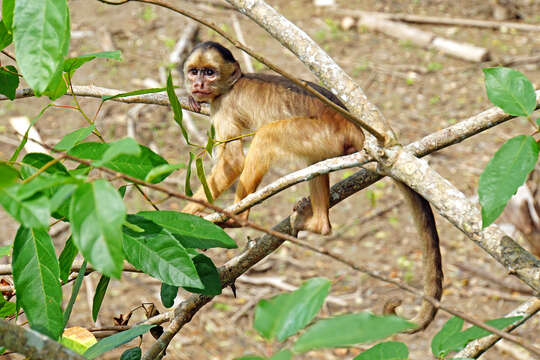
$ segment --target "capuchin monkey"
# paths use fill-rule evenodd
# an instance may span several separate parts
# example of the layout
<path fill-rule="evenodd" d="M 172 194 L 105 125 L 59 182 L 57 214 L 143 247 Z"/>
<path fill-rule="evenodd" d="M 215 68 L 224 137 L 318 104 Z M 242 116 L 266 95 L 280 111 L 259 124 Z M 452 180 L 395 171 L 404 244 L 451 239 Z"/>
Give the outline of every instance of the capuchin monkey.
<path fill-rule="evenodd" d="M 190 107 L 199 112 L 202 101 L 211 105 L 210 117 L 216 133 L 216 139 L 223 141 L 240 137 L 247 132 L 256 132 L 246 156 L 243 153 L 242 140 L 228 141 L 217 148 L 218 159 L 207 179 L 214 200 L 239 177 L 235 198 L 236 203 L 256 190 L 263 177 L 273 163 L 278 160 L 300 161 L 308 165 L 330 158 L 361 151 L 364 144 L 364 133 L 338 112 L 307 91 L 284 77 L 264 74 L 243 74 L 238 63 L 228 49 L 215 42 L 204 42 L 195 47 L 184 64 L 185 84 L 190 96 Z M 427 201 L 403 183 L 398 184 L 411 206 L 411 211 L 423 245 L 424 293 L 437 299 L 441 297 L 443 276 L 437 231 L 432 211 Z M 302 215 L 293 212 L 291 224 L 295 232 L 305 230 L 323 235 L 332 232 L 329 217 L 329 174 L 323 174 L 309 181 L 312 211 Z M 419 313 L 412 321 L 419 326 L 412 331 L 424 330 L 433 319 L 437 309 L 425 300 Z M 309 86 L 337 105 L 345 109 L 344 104 L 328 90 L 308 81 Z M 184 208 L 183 212 L 200 215 L 205 206 L 192 202 Z M 206 199 L 202 188 L 193 197 L 200 199 Z M 247 220 L 249 209 L 239 215 Z"/>

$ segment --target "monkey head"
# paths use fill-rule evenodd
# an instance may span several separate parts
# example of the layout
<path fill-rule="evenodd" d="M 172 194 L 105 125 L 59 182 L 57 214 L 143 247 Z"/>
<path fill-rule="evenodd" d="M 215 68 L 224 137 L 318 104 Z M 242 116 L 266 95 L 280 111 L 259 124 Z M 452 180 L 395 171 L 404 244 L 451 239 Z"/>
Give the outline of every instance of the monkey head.
<path fill-rule="evenodd" d="M 187 90 L 195 101 L 200 102 L 212 103 L 215 98 L 227 92 L 242 75 L 239 64 L 230 51 L 218 43 L 212 42 L 203 42 L 195 47 L 190 54 L 187 59 L 184 66 L 185 84 Z"/>

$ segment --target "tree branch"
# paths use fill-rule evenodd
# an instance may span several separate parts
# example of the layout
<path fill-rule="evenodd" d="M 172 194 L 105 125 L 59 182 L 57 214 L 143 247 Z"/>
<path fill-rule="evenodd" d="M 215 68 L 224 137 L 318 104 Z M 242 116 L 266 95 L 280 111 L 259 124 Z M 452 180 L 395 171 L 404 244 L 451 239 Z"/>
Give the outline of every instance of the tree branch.
<path fill-rule="evenodd" d="M 22 327 L 4 320 L 0 318 L 0 344 L 10 350 L 23 355 L 33 360 L 48 360 L 52 359 L 65 360 L 85 360 L 85 358 L 50 338 L 33 330 Z"/>

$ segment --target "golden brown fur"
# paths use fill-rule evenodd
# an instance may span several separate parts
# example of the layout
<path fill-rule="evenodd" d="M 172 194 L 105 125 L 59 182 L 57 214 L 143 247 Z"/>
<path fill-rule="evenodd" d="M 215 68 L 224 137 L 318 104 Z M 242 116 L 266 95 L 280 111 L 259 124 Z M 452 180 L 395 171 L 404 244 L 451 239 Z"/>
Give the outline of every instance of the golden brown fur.
<path fill-rule="evenodd" d="M 184 67 L 186 86 L 192 97 L 190 101 L 195 109 L 199 102 L 209 102 L 211 107 L 211 119 L 216 131 L 216 139 L 226 140 L 251 132 L 257 131 L 245 158 L 240 141 L 231 141 L 218 148 L 218 161 L 207 178 L 212 194 L 215 199 L 239 177 L 235 202 L 254 192 L 271 165 L 279 159 L 300 160 L 307 164 L 361 150 L 364 142 L 364 133 L 339 113 L 308 92 L 283 77 L 271 75 L 242 74 L 238 64 L 230 52 L 218 43 L 206 42 L 197 46 L 189 56 Z M 424 290 L 427 295 L 440 299 L 442 291 L 442 274 L 439 241 L 432 212 L 428 202 L 405 185 L 399 184 L 400 188 L 412 207 L 412 214 L 423 245 L 424 257 Z M 329 199 L 329 178 L 327 174 L 309 180 L 312 212 L 301 216 L 291 216 L 294 230 L 305 230 L 322 234 L 330 233 L 331 227 L 328 215 Z M 414 320 L 418 325 L 417 331 L 428 326 L 437 310 L 425 300 L 418 315 Z M 339 106 L 345 107 L 333 94 L 318 85 L 310 83 L 312 87 Z M 205 207 L 191 202 L 182 211 L 192 213 L 198 213 Z M 204 191 L 200 188 L 195 197 L 205 199 Z M 247 218 L 249 210 L 241 214 Z"/>

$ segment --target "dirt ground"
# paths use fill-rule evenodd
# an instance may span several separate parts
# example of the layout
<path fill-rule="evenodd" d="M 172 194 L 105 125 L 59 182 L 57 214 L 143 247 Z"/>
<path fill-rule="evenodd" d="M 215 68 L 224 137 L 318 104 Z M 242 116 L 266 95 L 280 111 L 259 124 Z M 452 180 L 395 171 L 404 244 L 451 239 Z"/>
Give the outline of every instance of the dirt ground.
<path fill-rule="evenodd" d="M 311 36 L 361 85 L 369 99 L 379 107 L 405 144 L 476 114 L 490 106 L 484 90 L 481 68 L 495 64 L 473 64 L 379 34 L 354 28 L 346 31 L 339 28 L 342 18 L 330 8 L 314 8 L 312 0 L 277 0 L 268 2 Z M 70 56 L 106 50 L 121 49 L 123 62 L 96 60 L 83 66 L 75 75 L 74 83 L 129 90 L 163 85 L 159 69 L 168 65 L 168 56 L 188 23 L 184 17 L 166 10 L 137 3 L 114 7 L 93 1 L 71 0 L 70 4 L 74 36 L 71 43 Z M 420 287 L 421 254 L 411 221 L 392 182 L 385 179 L 332 208 L 333 234 L 329 238 L 307 235 L 307 240 L 345 255 L 363 265 Z M 280 289 L 270 285 L 255 285 L 239 280 L 237 298 L 228 289 L 200 311 L 175 339 L 167 351 L 167 359 L 230 359 L 249 354 L 269 355 L 276 347 L 264 342 L 252 327 L 254 300 L 280 293 Z M 507 289 L 481 275 L 488 274 L 511 286 L 522 286 L 519 281 L 506 275 L 504 268 L 441 217 L 437 217 L 441 240 L 445 276 L 443 302 L 483 320 L 500 317 L 519 305 L 528 295 Z M 406 293 L 356 272 L 322 256 L 286 243 L 248 273 L 249 278 L 279 279 L 284 283 L 296 286 L 313 276 L 326 276 L 333 282 L 331 295 L 339 299 L 339 303 L 326 303 L 320 316 L 361 311 L 379 313 L 385 300 L 398 295 L 403 299 L 401 314 L 411 317 L 421 302 Z M 525 119 L 518 119 L 427 157 L 429 164 L 468 196 L 475 197 L 479 175 L 494 152 L 509 137 L 530 132 Z M 417 26 L 442 36 L 488 48 L 496 61 L 513 57 L 540 54 L 540 36 L 533 32 L 437 26 Z M 430 0 L 391 1 L 337 0 L 336 8 L 392 12 L 449 17 L 492 19 L 490 1 Z M 140 143 L 150 146 L 171 162 L 187 162 L 188 150 L 168 108 L 146 105 L 138 109 L 132 130 Z M 111 325 L 113 316 L 126 313 L 142 303 L 152 302 L 165 311 L 159 300 L 159 282 L 144 275 L 124 274 L 121 282 L 112 281 L 96 326 Z M 305 79 L 314 79 L 305 67 L 276 41 L 246 18 L 237 15 L 247 44 L 280 67 Z M 16 137 L 8 121 L 13 116 L 35 116 L 48 100 L 34 98 L 0 103 L 0 159 L 7 159 L 13 151 Z M 252 210 L 251 220 L 266 226 L 274 225 L 290 212 L 295 202 L 307 193 L 307 186 L 303 184 L 292 187 Z M 65 109 L 47 110 L 36 126 L 46 143 L 54 144 L 65 134 L 85 124 L 81 114 Z M 124 137 L 128 131 L 127 112 L 135 106 L 108 102 L 98 115 L 97 126 L 108 140 Z M 421 334 L 393 336 L 408 345 L 411 359 L 431 359 L 430 340 L 450 316 L 440 311 L 433 324 Z M 211 20 L 233 36 L 232 11 L 209 7 L 203 2 L 170 0 L 176 5 Z M 98 274 L 91 274 L 81 292 L 69 325 L 92 326 L 90 289 L 97 285 Z M 295 358 L 301 359 L 350 359 L 371 345 L 365 344 L 345 349 L 314 351 Z M 525 22 L 540 24 L 540 0 L 517 0 Z M 503 347 L 495 347 L 481 358 L 487 360 L 533 359 L 506 350 L 515 346 L 507 344 Z M 10 244 L 18 225 L 0 209 L 0 225 L 4 233 L 0 245 Z M 538 344 L 540 328 L 538 316 L 517 330 L 516 334 Z M 514 66 L 534 82 L 535 88 L 540 87 L 539 63 Z M 228 230 L 241 249 L 249 239 L 260 235 L 255 231 L 243 229 Z M 240 250 L 213 249 L 206 253 L 219 265 L 237 254 Z M 133 190 L 127 197 L 129 210 L 135 212 L 151 207 Z M 267 183 L 297 168 L 283 165 L 274 169 L 265 179 Z M 79 98 L 83 110 L 93 115 L 99 103 L 96 99 Z M 184 204 L 175 199 L 164 199 L 159 208 L 179 210 Z M 214 32 L 203 28 L 199 34 L 200 40 L 221 40 Z M 165 182 L 174 188 L 183 183 L 183 173 L 177 173 Z M 196 125 L 202 135 L 210 126 L 206 118 L 196 117 Z M 390 207 L 389 211 L 367 223 L 360 223 L 363 217 Z M 234 194 L 230 190 L 219 199 L 218 204 L 230 204 Z M 352 169 L 332 174 L 333 183 L 351 174 Z M 65 232 L 54 238 L 59 252 L 63 248 Z M 137 311 L 131 322 L 143 319 L 143 312 Z M 72 99 L 65 97 L 55 103 L 70 104 Z M 162 195 L 150 192 L 153 199 L 163 199 Z M 253 63 L 257 71 L 265 71 L 262 65 Z M 178 298 L 188 297 L 189 293 L 181 291 Z M 146 337 L 144 346 L 148 346 L 153 339 Z M 118 358 L 121 350 L 107 357 Z M 64 288 L 66 300 L 71 286 Z M 233 51 L 238 59 L 243 59 L 238 51 Z"/>

